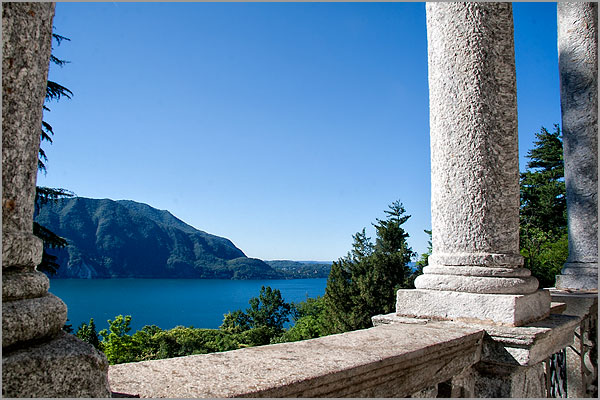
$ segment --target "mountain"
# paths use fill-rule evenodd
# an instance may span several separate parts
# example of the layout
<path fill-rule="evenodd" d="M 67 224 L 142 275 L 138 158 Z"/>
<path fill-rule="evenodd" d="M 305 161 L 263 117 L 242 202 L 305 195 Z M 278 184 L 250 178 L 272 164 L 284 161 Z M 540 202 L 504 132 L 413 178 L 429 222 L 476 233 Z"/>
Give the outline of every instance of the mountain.
<path fill-rule="evenodd" d="M 77 197 L 69 199 L 63 199 L 44 205 L 34 220 L 66 239 L 69 244 L 65 249 L 49 249 L 50 253 L 57 256 L 60 267 L 54 277 L 59 278 L 194 278 L 227 279 L 276 279 L 284 276 L 261 260 L 249 258 L 229 240 L 196 229 L 180 220 L 165 210 L 159 210 L 145 204 L 127 200 L 93 199 Z"/>
<path fill-rule="evenodd" d="M 283 274 L 286 279 L 311 278 L 328 278 L 331 268 L 333 262 L 305 261 L 276 260 L 266 260 L 265 262 L 279 272 Z"/>

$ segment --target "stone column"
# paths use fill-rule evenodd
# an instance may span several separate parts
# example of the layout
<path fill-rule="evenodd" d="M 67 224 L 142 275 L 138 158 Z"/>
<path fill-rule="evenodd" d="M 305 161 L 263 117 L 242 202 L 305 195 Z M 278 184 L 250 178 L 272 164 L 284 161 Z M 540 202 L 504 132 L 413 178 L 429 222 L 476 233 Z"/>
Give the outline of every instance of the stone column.
<path fill-rule="evenodd" d="M 51 45 L 52 21 L 54 13 L 54 3 L 2 3 L 2 12 L 2 254 L 2 397 L 52 397 L 105 396 L 109 394 L 106 376 L 107 360 L 88 345 L 61 331 L 67 317 L 67 306 L 57 297 L 48 293 L 49 281 L 45 275 L 35 270 L 42 257 L 42 241 L 33 235 L 32 230 L 39 141 Z"/>
<path fill-rule="evenodd" d="M 568 289 L 597 291 L 598 287 L 598 97 L 598 3 L 564 3 L 558 2 L 557 7 L 559 67 L 560 77 L 562 122 L 569 243 L 569 256 L 561 274 L 557 276 L 556 289 Z"/>
<path fill-rule="evenodd" d="M 415 282 L 416 290 L 399 290 L 398 295 L 397 314 L 407 316 L 487 322 L 515 326 L 546 317 L 549 313 L 550 297 L 546 291 L 538 291 L 538 282 L 527 269 L 522 268 L 523 260 L 519 252 L 519 184 L 516 88 L 512 10 L 511 3 L 444 3 L 427 3 L 427 19 L 430 107 L 433 254 L 429 257 L 429 265 Z"/>

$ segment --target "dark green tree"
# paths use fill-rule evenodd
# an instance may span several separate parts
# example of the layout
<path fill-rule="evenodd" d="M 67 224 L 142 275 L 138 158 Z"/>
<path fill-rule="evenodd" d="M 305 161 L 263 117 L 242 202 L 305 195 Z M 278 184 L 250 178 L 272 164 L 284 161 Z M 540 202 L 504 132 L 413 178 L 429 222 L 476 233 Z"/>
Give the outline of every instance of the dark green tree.
<path fill-rule="evenodd" d="M 225 314 L 224 317 L 223 322 L 219 329 L 231 333 L 240 333 L 247 330 L 251 329 L 250 325 L 251 323 L 251 319 L 247 314 L 240 310 L 236 310 L 236 311 Z"/>
<path fill-rule="evenodd" d="M 100 350 L 100 343 L 93 318 L 91 318 L 88 324 L 84 322 L 80 325 L 75 335 L 82 340 L 92 345 L 97 349 Z"/>
<path fill-rule="evenodd" d="M 405 214 L 405 209 L 400 201 L 394 201 L 385 212 L 386 218 L 382 220 L 378 219 L 374 225 L 377 237 L 374 245 L 367 236 L 364 229 L 353 236 L 352 250 L 344 257 L 333 263 L 326 289 L 325 306 L 328 325 L 328 333 L 332 333 L 371 327 L 371 316 L 388 313 L 394 310 L 396 291 L 400 288 L 411 288 L 411 273 L 408 264 L 415 255 L 406 240 L 409 236 L 401 226 L 411 217 Z"/>
<path fill-rule="evenodd" d="M 36 268 L 53 276 L 59 267 L 56 261 L 57 257 L 48 252 L 49 249 L 59 248 L 63 248 L 67 245 L 67 241 L 53 232 L 34 221 L 33 226 L 33 234 L 43 240 L 44 248 L 41 262 Z M 35 210 L 35 216 L 39 211 L 40 207 L 51 201 L 55 201 L 60 198 L 71 197 L 75 194 L 65 189 L 42 187 L 36 187 Z M 47 121 L 42 121 L 40 133 L 40 145 L 38 155 L 38 170 L 44 173 L 47 172 L 46 162 L 48 161 L 46 154 L 42 147 L 43 142 L 53 143 L 52 137 L 54 133 L 52 126 Z M 62 97 L 66 97 L 70 99 L 73 94 L 69 89 L 53 81 L 48 80 L 47 84 L 44 108 L 44 111 L 50 112 L 47 103 L 54 100 L 58 101 Z M 52 54 L 49 61 L 61 67 L 65 65 L 68 61 L 59 59 Z M 63 36 L 53 33 L 52 37 L 59 46 L 63 40 L 71 40 Z"/>
<path fill-rule="evenodd" d="M 414 287 L 414 281 L 418 275 L 423 274 L 423 268 L 428 266 L 428 261 L 429 257 L 432 253 L 432 230 L 425 230 L 423 231 L 429 235 L 428 246 L 426 253 L 421 254 L 419 259 L 416 263 L 416 268 L 412 275 L 411 274 L 410 278 L 411 287 Z"/>
<path fill-rule="evenodd" d="M 539 133 L 535 134 L 534 148 L 527 153 L 528 162 L 527 169 L 520 177 L 520 194 L 521 198 L 520 217 L 520 250 L 525 259 L 524 264 L 540 282 L 540 287 L 550 287 L 554 285 L 555 277 L 560 271 L 567 258 L 568 252 L 567 220 L 566 215 L 566 194 L 564 178 L 564 168 L 562 138 L 559 125 L 555 125 L 555 130 L 551 133 L 542 127 Z"/>
<path fill-rule="evenodd" d="M 291 310 L 291 306 L 283 300 L 279 289 L 273 289 L 269 286 L 262 286 L 258 297 L 251 298 L 249 302 L 250 306 L 246 311 L 250 321 L 251 328 L 266 327 L 273 328 L 277 330 L 283 330 L 283 325 L 289 321 L 289 315 Z"/>

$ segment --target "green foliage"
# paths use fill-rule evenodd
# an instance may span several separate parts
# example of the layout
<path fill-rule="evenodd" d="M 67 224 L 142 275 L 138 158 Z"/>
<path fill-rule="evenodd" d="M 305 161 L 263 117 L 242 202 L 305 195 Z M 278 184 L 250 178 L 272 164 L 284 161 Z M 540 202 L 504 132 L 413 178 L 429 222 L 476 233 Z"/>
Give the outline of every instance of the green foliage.
<path fill-rule="evenodd" d="M 289 316 L 291 309 L 290 305 L 283 300 L 280 290 L 269 287 L 262 286 L 258 298 L 254 297 L 249 300 L 250 306 L 246 312 L 250 320 L 250 326 L 254 328 L 263 327 L 263 326 L 277 329 L 282 331 L 284 323 L 289 321 Z"/>
<path fill-rule="evenodd" d="M 250 329 L 250 325 L 251 321 L 249 316 L 241 310 L 237 310 L 226 314 L 225 313 L 223 322 L 219 329 L 230 333 L 240 333 Z"/>
<path fill-rule="evenodd" d="M 540 132 L 535 134 L 534 148 L 528 152 L 527 157 L 529 161 L 527 165 L 527 171 L 521 174 L 521 208 L 520 213 L 521 225 L 527 227 L 535 227 L 546 232 L 558 233 L 566 230 L 566 194 L 564 178 L 564 164 L 561 132 L 559 126 L 555 124 L 555 130 L 552 134 L 542 127 Z"/>
<path fill-rule="evenodd" d="M 409 278 L 410 286 L 412 288 L 414 288 L 414 281 L 418 275 L 423 274 L 423 268 L 427 266 L 429 257 L 432 253 L 432 230 L 425 230 L 423 231 L 429 235 L 428 246 L 426 253 L 421 254 L 419 259 L 416 263 L 416 269 Z"/>
<path fill-rule="evenodd" d="M 325 311 L 325 301 L 324 297 L 318 297 L 316 298 L 308 298 L 302 302 L 292 304 L 292 312 L 294 321 L 294 325 L 280 336 L 271 341 L 275 343 L 279 343 L 303 340 L 310 339 L 326 335 L 328 331 L 327 317 Z"/>
<path fill-rule="evenodd" d="M 566 214 L 566 194 L 564 178 L 564 168 L 561 132 L 559 126 L 555 124 L 555 130 L 552 134 L 542 127 L 536 138 L 533 149 L 528 152 L 529 161 L 527 165 L 527 171 L 521 174 L 520 183 L 521 206 L 520 211 L 520 247 L 521 253 L 524 257 L 524 267 L 529 269 L 539 281 L 541 287 L 550 287 L 554 285 L 555 275 L 559 273 L 567 259 L 568 251 L 567 221 Z"/>
<path fill-rule="evenodd" d="M 233 335 L 214 329 L 197 329 L 190 327 L 185 327 L 179 326 L 167 331 L 161 331 L 154 335 L 153 340 L 158 347 L 157 358 L 168 358 L 188 355 L 199 354 L 231 350 L 239 348 L 237 341 L 235 341 Z"/>
<path fill-rule="evenodd" d="M 346 256 L 333 263 L 326 289 L 325 300 L 328 333 L 340 332 L 371 327 L 371 316 L 392 312 L 394 308 L 396 291 L 400 288 L 409 288 L 412 284 L 411 274 L 408 264 L 415 254 L 406 242 L 408 235 L 401 226 L 410 218 L 400 201 L 395 201 L 385 210 L 386 218 L 382 220 L 378 219 L 374 225 L 377 237 L 374 245 L 367 236 L 364 229 L 353 236 L 352 250 Z"/>
<path fill-rule="evenodd" d="M 105 354 L 110 364 L 115 364 L 136 361 L 136 354 L 133 341 L 131 336 L 126 334 L 131 330 L 130 324 L 131 320 L 131 316 L 118 315 L 114 320 L 108 320 L 109 325 L 109 329 L 104 329 L 99 332 L 99 335 L 102 336 L 101 349 Z"/>
<path fill-rule="evenodd" d="M 97 349 L 100 349 L 100 343 L 98 335 L 95 324 L 93 318 L 91 318 L 88 325 L 84 322 L 80 325 L 75 335 L 82 340 L 92 345 Z"/>

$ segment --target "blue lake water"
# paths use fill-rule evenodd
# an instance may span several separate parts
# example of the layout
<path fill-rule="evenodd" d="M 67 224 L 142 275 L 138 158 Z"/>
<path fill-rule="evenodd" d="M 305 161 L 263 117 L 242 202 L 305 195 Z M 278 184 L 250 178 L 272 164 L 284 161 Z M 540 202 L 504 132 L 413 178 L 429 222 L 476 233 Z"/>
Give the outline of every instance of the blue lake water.
<path fill-rule="evenodd" d="M 75 330 L 81 323 L 93 318 L 98 330 L 108 327 L 107 320 L 112 319 L 119 314 L 132 316 L 132 332 L 146 325 L 156 325 L 163 329 L 170 329 L 178 325 L 191 326 L 198 328 L 218 328 L 221 324 L 225 313 L 239 309 L 244 310 L 249 307 L 249 298 L 258 296 L 261 286 L 270 286 L 274 289 L 279 289 L 286 302 L 298 302 L 313 297 L 324 295 L 327 278 L 316 279 L 266 280 L 152 279 L 51 279 L 50 284 L 50 292 L 61 298 L 68 306 L 68 322 Z"/>

